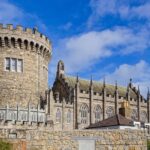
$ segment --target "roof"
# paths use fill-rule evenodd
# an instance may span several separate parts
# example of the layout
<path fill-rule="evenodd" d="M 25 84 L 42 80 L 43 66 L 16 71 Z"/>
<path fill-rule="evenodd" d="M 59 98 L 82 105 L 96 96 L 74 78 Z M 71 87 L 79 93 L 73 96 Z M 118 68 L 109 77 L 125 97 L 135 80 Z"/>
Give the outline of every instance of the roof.
<path fill-rule="evenodd" d="M 109 118 L 98 122 L 94 124 L 92 124 L 85 129 L 100 128 L 104 127 L 117 126 L 132 126 L 132 122 L 134 122 L 132 120 L 128 119 L 123 116 L 119 114 L 116 115 Z"/>
<path fill-rule="evenodd" d="M 79 78 L 79 82 L 80 86 L 81 89 L 87 91 L 89 90 L 90 82 L 90 80 L 87 80 Z M 93 88 L 94 92 L 97 92 L 102 93 L 103 87 L 103 83 L 101 83 L 97 81 L 93 81 Z M 76 77 L 69 76 L 65 76 L 65 82 L 67 82 L 69 86 L 74 88 L 76 83 Z M 115 85 L 106 84 L 106 93 L 112 95 L 114 95 L 115 91 Z M 118 92 L 119 96 L 126 97 L 127 89 L 127 87 L 118 86 Z M 135 99 L 137 98 L 137 96 L 135 92 L 131 89 L 130 90 L 130 96 Z"/>

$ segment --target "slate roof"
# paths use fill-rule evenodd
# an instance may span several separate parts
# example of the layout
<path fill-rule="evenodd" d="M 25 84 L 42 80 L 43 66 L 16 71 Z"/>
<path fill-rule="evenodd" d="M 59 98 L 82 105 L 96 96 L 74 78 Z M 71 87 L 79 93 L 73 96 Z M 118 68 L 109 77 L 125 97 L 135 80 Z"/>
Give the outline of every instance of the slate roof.
<path fill-rule="evenodd" d="M 90 82 L 90 80 L 87 80 L 79 78 L 80 89 L 87 91 L 89 90 Z M 102 93 L 103 87 L 103 83 L 101 83 L 97 81 L 93 81 L 93 88 L 94 92 Z M 67 82 L 70 87 L 74 88 L 76 83 L 76 77 L 69 76 L 65 76 L 65 82 Z M 106 93 L 112 95 L 114 95 L 115 91 L 115 85 L 106 84 Z M 127 89 L 127 87 L 118 86 L 118 92 L 119 96 L 126 97 Z M 130 90 L 130 97 L 134 99 L 137 99 L 137 96 L 135 92 L 131 89 Z"/>
<path fill-rule="evenodd" d="M 103 128 L 101 127 L 119 126 L 132 126 L 133 125 L 133 121 L 129 119 L 128 119 L 123 116 L 119 114 L 116 115 L 109 118 L 98 122 L 87 127 L 86 129 Z"/>

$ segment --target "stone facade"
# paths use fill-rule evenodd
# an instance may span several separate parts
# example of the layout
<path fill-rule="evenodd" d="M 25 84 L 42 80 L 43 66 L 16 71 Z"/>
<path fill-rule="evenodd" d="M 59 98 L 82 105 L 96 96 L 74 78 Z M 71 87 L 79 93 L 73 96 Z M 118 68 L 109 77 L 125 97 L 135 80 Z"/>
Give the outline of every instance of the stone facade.
<path fill-rule="evenodd" d="M 51 55 L 51 44 L 47 37 L 38 32 L 36 28 L 32 29 L 29 28 L 23 29 L 20 25 L 15 28 L 11 25 L 4 26 L 0 24 L 0 78 L 0 106 L 6 106 L 7 102 L 11 106 L 15 106 L 18 104 L 23 107 L 27 107 L 29 102 L 36 107 L 40 101 L 40 97 L 45 97 L 45 92 L 48 88 L 48 65 Z M 20 60 L 23 66 L 18 66 L 20 64 L 15 60 Z M 19 67 L 22 69 L 18 71 Z M 8 58 L 8 63 L 7 61 Z"/>
<path fill-rule="evenodd" d="M 50 114 L 51 118 L 54 122 L 54 128 L 56 127 L 57 130 L 64 129 L 72 130 L 73 129 L 80 129 L 88 126 L 98 121 L 102 120 L 119 113 L 119 109 L 123 101 L 128 101 L 130 108 L 130 114 L 129 118 L 133 120 L 145 122 L 150 122 L 150 96 L 149 91 L 147 99 L 146 99 L 140 94 L 140 90 L 134 87 L 131 80 L 127 87 L 122 87 L 117 85 L 110 85 L 105 83 L 105 81 L 102 83 L 91 80 L 87 80 L 81 79 L 77 76 L 78 77 L 67 76 L 65 73 L 65 67 L 63 62 L 59 60 L 57 68 L 56 78 L 54 83 L 52 89 L 47 92 L 47 98 L 48 104 L 47 106 L 49 111 L 47 112 Z M 71 121 L 69 124 L 67 121 L 68 116 L 67 115 L 70 111 Z M 59 117 L 61 118 L 58 122 L 57 119 Z"/>
<path fill-rule="evenodd" d="M 16 127 L 11 128 L 7 126 L 6 125 L 4 129 L 0 127 L 0 138 L 7 140 L 12 143 L 13 143 L 19 147 L 14 150 L 68 150 L 86 150 L 99 150 L 147 150 L 147 142 L 146 133 L 138 130 L 133 131 L 129 130 L 103 130 L 99 131 L 91 130 L 85 130 L 63 131 L 49 131 L 46 127 L 40 128 L 42 127 L 34 128 L 30 127 L 30 129 L 26 128 L 20 128 L 16 129 Z"/>

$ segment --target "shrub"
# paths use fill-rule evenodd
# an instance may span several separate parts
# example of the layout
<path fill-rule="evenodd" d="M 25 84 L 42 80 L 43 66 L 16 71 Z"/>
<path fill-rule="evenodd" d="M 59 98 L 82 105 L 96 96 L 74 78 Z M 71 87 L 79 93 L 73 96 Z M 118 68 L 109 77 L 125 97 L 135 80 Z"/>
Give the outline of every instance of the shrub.
<path fill-rule="evenodd" d="M 12 144 L 3 140 L 0 139 L 0 150 L 12 150 Z"/>

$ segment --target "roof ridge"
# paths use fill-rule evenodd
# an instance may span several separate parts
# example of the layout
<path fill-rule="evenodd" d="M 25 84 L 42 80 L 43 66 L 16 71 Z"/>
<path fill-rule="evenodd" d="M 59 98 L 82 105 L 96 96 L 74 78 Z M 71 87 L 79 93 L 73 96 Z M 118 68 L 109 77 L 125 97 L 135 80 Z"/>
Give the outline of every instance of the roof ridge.
<path fill-rule="evenodd" d="M 79 80 L 87 81 L 90 82 L 90 78 L 88 81 L 88 79 L 80 78 L 79 76 Z M 93 83 L 98 83 L 103 84 L 103 83 L 97 80 L 93 80 Z M 66 76 L 66 77 L 70 77 L 75 79 L 76 77 L 75 76 L 67 75 Z M 124 88 L 125 89 L 127 87 L 120 85 L 117 86 L 120 88 Z M 106 83 L 106 87 L 108 85 L 112 86 L 116 86 L 115 85 L 108 83 Z"/>

